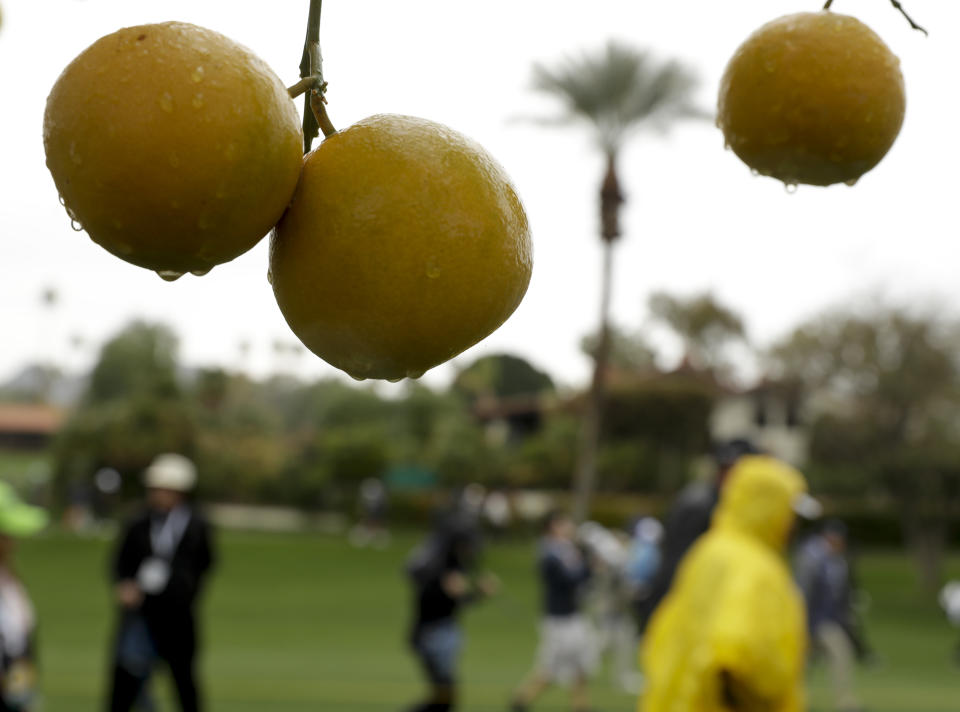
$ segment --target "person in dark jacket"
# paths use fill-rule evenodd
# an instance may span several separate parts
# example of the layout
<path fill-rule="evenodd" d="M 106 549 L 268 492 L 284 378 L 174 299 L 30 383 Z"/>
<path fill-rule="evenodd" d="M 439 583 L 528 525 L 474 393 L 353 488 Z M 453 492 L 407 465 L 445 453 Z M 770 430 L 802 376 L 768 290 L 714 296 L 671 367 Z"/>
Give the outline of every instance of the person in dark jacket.
<path fill-rule="evenodd" d="M 535 668 L 515 694 L 511 704 L 511 712 L 524 712 L 552 684 L 569 685 L 573 712 L 586 712 L 589 708 L 587 685 L 589 677 L 598 663 L 598 652 L 595 637 L 588 621 L 581 611 L 581 595 L 585 584 L 591 577 L 591 568 L 584 554 L 576 543 L 576 527 L 571 517 L 565 512 L 557 510 L 547 515 L 538 558 L 538 568 L 542 589 L 543 618 L 541 624 L 541 638 Z"/>
<path fill-rule="evenodd" d="M 677 567 L 694 542 L 710 528 L 713 512 L 719 500 L 720 492 L 728 473 L 740 457 L 750 454 L 756 454 L 760 451 L 749 441 L 744 439 L 736 439 L 719 444 L 714 450 L 715 474 L 711 482 L 694 482 L 685 487 L 673 504 L 665 520 L 665 531 L 662 539 L 660 563 L 646 596 L 638 602 L 638 623 L 642 633 L 654 611 L 670 589 Z"/>
<path fill-rule="evenodd" d="M 807 539 L 801 547 L 796 558 L 796 577 L 807 607 L 807 620 L 810 638 L 815 650 L 825 656 L 829 667 L 833 684 L 835 705 L 840 712 L 856 712 L 862 709 L 856 690 L 853 671 L 857 648 L 855 617 L 853 606 L 854 591 L 850 565 L 847 555 L 847 528 L 843 522 L 834 519 L 824 522 L 821 531 Z"/>
<path fill-rule="evenodd" d="M 189 503 L 188 496 L 196 483 L 196 469 L 191 461 L 177 453 L 157 456 L 143 477 L 147 488 L 147 509 L 128 524 L 120 540 L 111 573 L 120 619 L 115 643 L 113 676 L 108 708 L 110 712 L 128 712 L 139 698 L 156 662 L 163 661 L 169 667 L 183 712 L 196 712 L 202 708 L 195 672 L 195 662 L 198 645 L 194 610 L 196 601 L 214 561 L 209 524 Z"/>
<path fill-rule="evenodd" d="M 458 689 L 456 670 L 463 643 L 463 635 L 458 619 L 459 612 L 466 605 L 495 594 L 499 586 L 497 578 L 490 573 L 474 576 L 481 548 L 480 534 L 475 512 L 462 508 L 458 502 L 437 517 L 433 532 L 408 560 L 406 571 L 414 591 L 414 616 L 409 638 L 411 647 L 423 668 L 430 687 L 428 699 L 409 708 L 409 712 L 448 712 L 456 707 Z"/>

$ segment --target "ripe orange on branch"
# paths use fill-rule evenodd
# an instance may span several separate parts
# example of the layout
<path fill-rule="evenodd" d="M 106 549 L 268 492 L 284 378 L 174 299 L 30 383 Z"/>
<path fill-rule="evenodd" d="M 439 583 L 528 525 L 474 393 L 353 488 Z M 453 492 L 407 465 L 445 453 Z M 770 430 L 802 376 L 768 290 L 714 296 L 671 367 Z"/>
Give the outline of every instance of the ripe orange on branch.
<path fill-rule="evenodd" d="M 360 379 L 417 377 L 486 337 L 506 320 L 524 297 L 532 271 L 532 249 L 529 227 L 521 202 L 503 170 L 481 146 L 443 125 L 409 116 L 375 115 L 329 137 L 305 159 L 301 179 L 289 209 L 278 224 L 271 241 L 270 276 L 277 302 L 288 324 L 306 346 L 329 363 Z"/>
<path fill-rule="evenodd" d="M 843 182 L 852 184 L 881 161 L 898 137 L 905 114 L 905 88 L 899 60 L 878 35 L 856 18 L 827 11 L 789 15 L 770 22 L 756 31 L 739 47 L 726 68 L 719 94 L 718 121 L 728 146 L 754 171 L 783 181 L 790 186 L 800 183 L 822 186 Z"/>
<path fill-rule="evenodd" d="M 302 162 L 302 136 L 298 113 L 282 82 L 271 69 L 248 49 L 215 32 L 186 23 L 172 22 L 123 28 L 96 41 L 68 65 L 49 94 L 44 119 L 44 142 L 48 165 L 69 215 L 101 246 L 128 262 L 156 271 L 169 280 L 187 272 L 202 273 L 247 251 L 271 229 L 283 212 L 296 186 Z"/>

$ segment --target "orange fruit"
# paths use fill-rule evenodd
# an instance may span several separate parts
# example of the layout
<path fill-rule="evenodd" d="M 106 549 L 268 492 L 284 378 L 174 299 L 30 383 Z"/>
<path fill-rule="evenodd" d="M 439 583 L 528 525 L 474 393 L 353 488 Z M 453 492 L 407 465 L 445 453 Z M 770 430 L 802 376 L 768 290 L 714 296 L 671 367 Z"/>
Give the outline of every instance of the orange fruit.
<path fill-rule="evenodd" d="M 359 379 L 417 377 L 484 338 L 502 324 L 520 303 L 532 273 L 532 247 L 527 219 L 520 201 L 505 172 L 481 146 L 443 125 L 410 116 L 376 115 L 324 140 L 305 160 L 301 179 L 289 209 L 277 225 L 271 241 L 270 276 L 277 302 L 288 324 L 305 345 L 323 359 Z"/>
<path fill-rule="evenodd" d="M 877 34 L 856 18 L 827 11 L 789 15 L 770 22 L 755 32 L 740 46 L 728 64 L 720 87 L 718 121 L 728 146 L 754 171 L 784 181 L 787 185 L 802 183 L 821 186 L 842 182 L 851 184 L 879 163 L 897 139 L 905 113 L 905 88 L 899 60 Z"/>
<path fill-rule="evenodd" d="M 156 271 L 169 280 L 187 272 L 202 273 L 247 251 L 275 225 L 292 196 L 302 163 L 302 136 L 298 112 L 278 76 L 250 50 L 211 30 L 184 23 L 172 22 L 124 28 L 98 40 L 67 65 L 48 96 L 44 120 L 44 141 L 47 163 L 69 215 L 101 246 L 126 261 Z"/>

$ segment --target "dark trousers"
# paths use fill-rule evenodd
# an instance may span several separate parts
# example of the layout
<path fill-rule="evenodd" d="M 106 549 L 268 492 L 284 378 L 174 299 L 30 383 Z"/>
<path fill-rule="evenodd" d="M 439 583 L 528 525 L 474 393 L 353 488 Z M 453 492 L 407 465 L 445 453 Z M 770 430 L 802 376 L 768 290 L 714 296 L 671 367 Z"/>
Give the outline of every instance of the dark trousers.
<path fill-rule="evenodd" d="M 152 646 L 153 659 L 167 663 L 176 688 L 182 712 L 200 712 L 201 708 L 195 673 L 196 639 L 192 617 L 179 617 L 176 621 L 165 617 L 157 620 L 147 619 L 142 630 L 134 629 L 138 622 L 128 618 L 121 622 L 112 680 L 112 687 L 108 712 L 131 712 L 150 676 L 152 664 L 143 666 L 139 655 L 132 666 L 125 658 L 125 649 L 129 647 L 131 633 L 138 652 L 143 652 L 141 646 Z M 148 634 L 149 640 L 136 640 L 144 631 Z"/>

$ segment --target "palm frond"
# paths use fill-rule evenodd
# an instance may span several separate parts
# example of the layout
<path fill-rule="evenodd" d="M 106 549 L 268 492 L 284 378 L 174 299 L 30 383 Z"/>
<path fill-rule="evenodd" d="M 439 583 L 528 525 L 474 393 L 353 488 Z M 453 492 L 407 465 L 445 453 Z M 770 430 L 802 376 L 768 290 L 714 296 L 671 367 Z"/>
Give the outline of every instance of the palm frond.
<path fill-rule="evenodd" d="M 672 120 L 707 114 L 694 106 L 691 97 L 698 83 L 695 73 L 677 61 L 659 63 L 646 53 L 612 41 L 601 51 L 567 58 L 554 67 L 536 63 L 533 69 L 533 85 L 535 89 L 558 97 L 565 105 L 566 117 L 587 121 L 594 126 L 601 146 L 610 153 L 618 150 L 628 132 L 647 123 L 661 127 L 668 125 Z"/>

